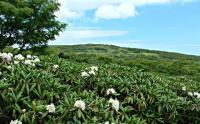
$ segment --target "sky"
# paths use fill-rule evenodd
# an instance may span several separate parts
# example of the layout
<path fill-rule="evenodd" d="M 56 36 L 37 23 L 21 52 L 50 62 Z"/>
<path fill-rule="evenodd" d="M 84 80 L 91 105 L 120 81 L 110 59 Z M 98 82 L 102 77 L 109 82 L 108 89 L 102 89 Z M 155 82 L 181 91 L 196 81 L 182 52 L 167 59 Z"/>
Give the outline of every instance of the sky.
<path fill-rule="evenodd" d="M 110 44 L 124 47 L 139 48 L 166 51 L 183 53 L 187 54 L 200 55 L 200 0 L 57 0 L 61 3 L 60 11 L 56 12 L 56 17 L 57 15 L 59 21 L 63 22 L 68 24 L 68 26 L 55 40 L 49 44 L 58 45 L 64 45 L 85 44 L 89 43 L 96 44 Z"/>

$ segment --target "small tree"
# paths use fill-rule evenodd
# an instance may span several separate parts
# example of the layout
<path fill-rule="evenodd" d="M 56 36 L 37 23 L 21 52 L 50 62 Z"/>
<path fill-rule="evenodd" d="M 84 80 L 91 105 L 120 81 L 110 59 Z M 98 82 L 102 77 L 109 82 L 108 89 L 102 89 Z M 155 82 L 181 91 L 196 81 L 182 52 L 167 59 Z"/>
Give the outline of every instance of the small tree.
<path fill-rule="evenodd" d="M 26 49 L 35 46 L 40 46 L 45 45 L 51 40 L 55 40 L 55 36 L 59 35 L 59 32 L 63 31 L 66 26 L 67 25 L 56 20 L 55 12 L 59 10 L 60 5 L 57 0 L 0 0 L 0 49 L 1 51 L 4 47 L 16 44 L 20 46 L 20 50 Z"/>

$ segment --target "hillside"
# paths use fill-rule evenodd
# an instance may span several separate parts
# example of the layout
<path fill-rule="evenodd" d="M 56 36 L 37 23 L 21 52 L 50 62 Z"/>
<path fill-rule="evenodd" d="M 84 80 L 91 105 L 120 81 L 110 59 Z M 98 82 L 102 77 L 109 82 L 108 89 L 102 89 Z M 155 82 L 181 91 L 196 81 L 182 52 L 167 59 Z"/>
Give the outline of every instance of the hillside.
<path fill-rule="evenodd" d="M 187 78 L 181 78 L 161 77 L 152 73 L 144 71 L 135 67 L 121 65 L 116 63 L 103 63 L 103 60 L 89 63 L 90 62 L 78 61 L 83 59 L 78 54 L 76 59 L 64 58 L 59 57 L 56 55 L 32 56 L 25 53 L 16 55 L 9 53 L 4 53 L 0 55 L 0 123 L 7 124 L 11 122 L 27 124 L 111 124 L 172 124 L 186 124 L 190 123 L 195 124 L 200 124 L 200 86 L 199 82 L 193 81 Z M 95 55 L 91 58 L 95 61 Z"/>
<path fill-rule="evenodd" d="M 52 46 L 47 50 L 52 52 L 49 53 L 53 53 L 57 54 L 62 53 L 61 56 L 65 58 L 79 62 L 92 63 L 114 63 L 122 65 L 130 66 L 138 67 L 136 68 L 142 69 L 147 72 L 151 72 L 158 75 L 167 76 L 176 76 L 183 77 L 195 80 L 200 81 L 200 57 L 198 56 L 188 55 L 177 53 L 158 51 L 149 50 L 132 48 L 127 48 L 119 47 L 111 45 L 96 45 L 89 44 L 85 45 L 80 45 L 58 46 Z"/>

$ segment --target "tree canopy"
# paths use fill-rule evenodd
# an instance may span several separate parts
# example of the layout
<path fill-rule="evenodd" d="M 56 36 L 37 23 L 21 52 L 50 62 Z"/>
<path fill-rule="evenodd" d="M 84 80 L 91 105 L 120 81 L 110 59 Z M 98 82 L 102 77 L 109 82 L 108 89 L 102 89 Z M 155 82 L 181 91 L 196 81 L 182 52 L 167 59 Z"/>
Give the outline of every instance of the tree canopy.
<path fill-rule="evenodd" d="M 60 34 L 58 33 L 62 31 L 66 28 L 66 24 L 59 22 L 56 18 L 55 12 L 59 10 L 60 5 L 57 0 L 0 0 L 0 49 L 1 51 L 4 47 L 16 44 L 19 45 L 21 50 L 35 46 L 37 46 L 46 45 L 50 40 L 54 40 L 56 36 Z"/>

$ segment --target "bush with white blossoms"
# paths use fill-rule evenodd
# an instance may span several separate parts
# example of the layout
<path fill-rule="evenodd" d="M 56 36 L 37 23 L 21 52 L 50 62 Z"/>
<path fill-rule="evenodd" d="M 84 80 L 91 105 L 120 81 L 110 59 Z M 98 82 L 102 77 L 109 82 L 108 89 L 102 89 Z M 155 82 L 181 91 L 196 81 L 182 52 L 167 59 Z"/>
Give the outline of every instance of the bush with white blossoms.
<path fill-rule="evenodd" d="M 119 102 L 120 101 L 116 99 L 112 99 L 112 98 L 107 102 L 111 104 L 113 109 L 117 111 L 118 111 L 120 106 Z"/>
<path fill-rule="evenodd" d="M 46 110 L 50 113 L 55 113 L 55 111 L 56 109 L 54 104 L 52 102 L 50 105 L 46 105 Z"/>
<path fill-rule="evenodd" d="M 22 124 L 22 122 L 18 120 L 11 120 L 10 124 Z"/>
<path fill-rule="evenodd" d="M 83 110 L 85 110 L 86 106 L 84 101 L 80 100 L 77 100 L 74 105 L 74 107 L 79 108 Z"/>
<path fill-rule="evenodd" d="M 13 54 L 11 53 L 0 53 L 0 59 L 4 60 L 11 63 L 12 65 L 12 63 L 16 65 L 16 64 L 20 64 L 21 63 L 27 65 L 33 66 L 34 68 L 35 64 L 36 63 L 40 62 L 40 59 L 36 56 L 27 55 L 25 58 L 22 54 L 18 54 L 13 57 Z"/>
<path fill-rule="evenodd" d="M 37 56 L 27 55 L 28 56 L 17 55 L 17 57 L 12 57 L 12 62 L 5 62 L 1 57 L 0 73 L 0 123 L 5 124 L 16 124 L 18 121 L 13 120 L 11 123 L 11 119 L 20 119 L 20 122 L 27 124 L 66 124 L 64 123 L 75 124 L 81 123 L 88 124 L 110 124 L 114 123 L 119 124 L 141 124 L 178 123 L 182 124 L 185 123 L 200 124 L 200 108 L 199 104 L 200 100 L 196 99 L 200 97 L 199 89 L 200 87 L 199 82 L 195 82 L 188 79 L 187 81 L 169 79 L 165 77 L 159 78 L 161 77 L 138 70 L 134 67 L 130 67 L 113 64 L 99 64 L 99 68 L 92 64 L 77 62 L 60 58 L 56 56 L 39 56 L 44 61 L 41 61 Z M 52 68 L 60 69 L 55 73 Z M 23 64 L 31 65 L 29 66 L 20 66 Z M 35 64 L 37 68 L 32 68 L 33 64 Z M 91 78 L 83 78 L 80 76 L 87 77 L 93 77 Z M 13 69 L 7 69 L 10 65 Z M 59 62 L 59 66 L 55 65 Z M 193 92 L 188 92 L 190 90 Z"/>

